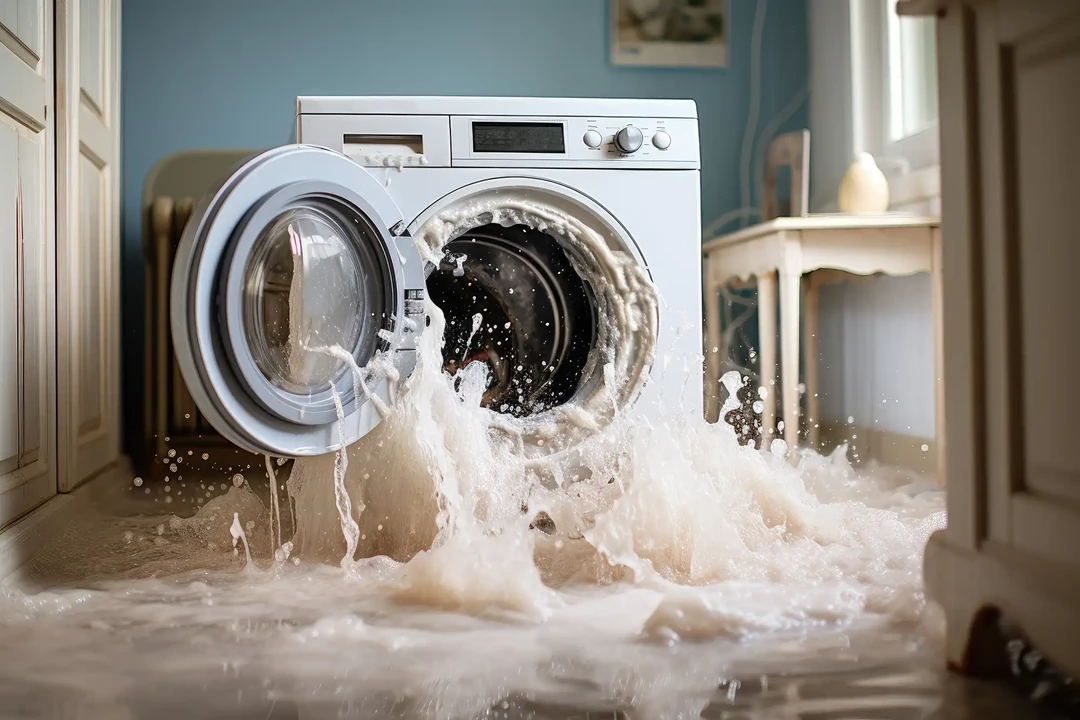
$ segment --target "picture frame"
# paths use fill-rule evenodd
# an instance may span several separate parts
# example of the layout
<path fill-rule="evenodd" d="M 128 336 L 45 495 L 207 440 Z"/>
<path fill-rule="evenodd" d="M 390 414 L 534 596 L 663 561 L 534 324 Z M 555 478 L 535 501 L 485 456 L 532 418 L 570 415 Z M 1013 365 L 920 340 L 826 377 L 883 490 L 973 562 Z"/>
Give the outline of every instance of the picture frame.
<path fill-rule="evenodd" d="M 611 60 L 614 65 L 633 66 L 718 68 L 727 67 L 728 60 L 729 0 L 610 0 L 610 12 Z"/>

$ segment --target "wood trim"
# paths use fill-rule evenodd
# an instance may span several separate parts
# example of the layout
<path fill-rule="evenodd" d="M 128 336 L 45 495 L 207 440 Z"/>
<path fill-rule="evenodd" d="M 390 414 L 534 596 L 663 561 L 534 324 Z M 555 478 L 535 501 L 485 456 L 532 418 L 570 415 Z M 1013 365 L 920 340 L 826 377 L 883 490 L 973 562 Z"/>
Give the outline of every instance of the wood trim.
<path fill-rule="evenodd" d="M 0 583 L 9 579 L 18 579 L 19 573 L 43 546 L 47 540 L 70 527 L 70 519 L 74 513 L 85 513 L 89 507 L 100 502 L 106 502 L 129 485 L 125 482 L 131 478 L 131 467 L 126 457 L 122 459 L 108 472 L 81 486 L 73 493 L 56 495 L 0 532 Z"/>
<path fill-rule="evenodd" d="M 936 477 L 938 470 L 938 446 L 935 439 L 851 425 L 836 420 L 823 420 L 819 423 L 820 443 L 817 449 L 828 452 L 846 442 L 849 446 L 848 458 L 857 466 L 873 460 L 889 466 L 905 468 L 924 475 Z"/>
<path fill-rule="evenodd" d="M 811 231 L 868 230 L 892 228 L 925 228 L 938 227 L 941 223 L 940 218 L 890 212 L 877 214 L 816 213 L 800 217 L 783 217 L 756 224 L 741 230 L 711 240 L 702 246 L 702 253 L 707 254 L 717 249 L 750 241 L 780 231 Z"/>
<path fill-rule="evenodd" d="M 103 1 L 103 91 L 104 112 L 100 115 L 84 105 L 80 77 L 80 0 L 58 0 L 57 19 L 58 176 L 57 181 L 60 252 L 57 273 L 61 283 L 58 307 L 58 376 L 60 397 L 68 398 L 59 414 L 59 491 L 67 492 L 86 479 L 114 463 L 119 454 L 119 404 L 120 386 L 119 359 L 120 197 L 118 151 L 119 146 L 120 92 L 120 3 L 116 0 Z M 80 328 L 80 298 L 70 292 L 81 292 L 80 254 L 88 249 L 72 246 L 81 227 L 81 160 L 83 156 L 101 170 L 101 189 L 106 205 L 100 216 L 99 279 L 100 317 L 91 319 L 92 328 Z M 100 418 L 82 423 L 79 402 L 83 352 L 79 342 L 80 334 L 97 332 L 101 343 L 97 381 L 99 396 Z"/>
<path fill-rule="evenodd" d="M 1034 553 L 1055 563 L 1074 568 L 1080 568 L 1080 524 L 1076 521 L 1080 510 L 1080 503 L 1068 502 L 1021 493 L 1011 495 L 1012 531 L 1010 541 L 1018 550 Z"/>
<path fill-rule="evenodd" d="M 945 465 L 947 473 L 950 544 L 975 550 L 985 535 L 986 490 L 983 483 L 985 454 L 982 350 L 984 346 L 982 326 L 981 178 L 977 59 L 975 54 L 976 18 L 969 8 L 938 20 L 938 46 L 939 94 L 953 101 L 941 103 L 939 124 L 942 135 L 942 195 L 950 200 L 942 208 L 942 273 L 948 280 L 942 287 L 943 381 L 947 411 L 945 419 Z"/>
<path fill-rule="evenodd" d="M 0 582 L 16 573 L 40 548 L 58 518 L 74 507 L 75 503 L 73 496 L 58 495 L 53 497 L 19 520 L 0 531 Z"/>
<path fill-rule="evenodd" d="M 955 544 L 949 530 L 932 535 L 927 549 L 924 573 L 927 595 L 945 604 L 948 616 L 946 642 L 947 657 L 961 670 L 971 670 L 970 666 L 960 664 L 969 655 L 976 616 L 988 609 L 998 610 L 1021 628 L 1035 646 L 1068 675 L 1080 676 L 1080 615 L 1075 611 L 1080 605 L 1080 576 L 1039 556 L 988 541 L 977 553 Z"/>
<path fill-rule="evenodd" d="M 51 76 L 47 69 L 44 76 L 35 70 L 26 60 L 15 53 L 6 44 L 0 43 L 0 111 L 13 116 L 20 122 L 37 131 L 42 131 L 47 127 L 49 98 L 46 86 L 50 84 Z M 43 76 L 46 81 L 44 85 L 41 81 Z"/>
<path fill-rule="evenodd" d="M 987 496 L 986 532 L 994 541 L 1008 543 L 1010 536 L 1009 499 L 1021 475 L 1022 435 L 1018 433 L 1017 412 L 1024 405 L 1015 403 L 1024 383 L 1014 381 L 1022 376 L 1015 373 L 1018 362 L 1018 305 L 1021 301 L 1015 266 L 1011 267 L 1009 246 L 1015 244 L 1017 203 L 1016 190 L 1008 175 L 1015 172 L 1015 139 L 1008 116 L 1013 115 L 1012 101 L 1011 52 L 1000 45 L 997 36 L 983 27 L 978 30 L 976 51 L 979 71 L 980 175 L 982 205 L 981 234 L 972 240 L 980 245 L 983 294 L 980 299 L 983 343 L 979 357 L 984 375 L 982 388 L 986 442 L 983 463 Z M 986 8 L 980 19 L 994 19 L 993 8 Z"/>

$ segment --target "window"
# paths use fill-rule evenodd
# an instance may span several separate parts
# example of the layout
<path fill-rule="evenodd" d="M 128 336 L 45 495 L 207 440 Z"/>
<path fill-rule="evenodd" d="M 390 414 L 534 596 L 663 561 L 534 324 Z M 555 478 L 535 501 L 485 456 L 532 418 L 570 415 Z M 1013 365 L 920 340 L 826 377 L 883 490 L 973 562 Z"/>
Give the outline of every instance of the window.
<path fill-rule="evenodd" d="M 870 152 L 890 178 L 895 204 L 903 205 L 937 197 L 939 185 L 937 168 L 939 163 L 937 78 L 935 22 L 933 18 L 899 16 L 896 11 L 896 0 L 850 0 L 851 15 L 852 69 L 855 150 Z"/>
<path fill-rule="evenodd" d="M 937 109 L 936 42 L 933 17 L 899 17 L 895 10 L 896 0 L 891 0 L 887 20 L 889 104 L 889 139 L 895 142 L 933 128 L 937 121 Z"/>

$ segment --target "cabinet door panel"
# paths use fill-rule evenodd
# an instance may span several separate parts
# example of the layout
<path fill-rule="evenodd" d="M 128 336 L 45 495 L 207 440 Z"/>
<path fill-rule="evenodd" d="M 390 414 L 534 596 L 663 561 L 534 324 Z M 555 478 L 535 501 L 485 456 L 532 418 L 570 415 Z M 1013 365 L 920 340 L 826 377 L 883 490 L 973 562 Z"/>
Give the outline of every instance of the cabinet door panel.
<path fill-rule="evenodd" d="M 52 30 L 53 4 L 44 0 L 0 0 L 0 529 L 57 492 L 55 376 L 55 201 L 54 178 Z"/>
<path fill-rule="evenodd" d="M 67 491 L 116 461 L 119 455 L 119 203 L 118 162 L 119 84 L 119 0 L 66 0 L 60 13 L 62 52 L 58 54 L 60 77 L 57 91 L 66 108 L 59 118 L 59 201 L 62 207 L 58 274 L 65 284 L 59 307 L 60 338 L 59 355 L 60 395 L 68 399 L 60 411 L 60 491 Z"/>

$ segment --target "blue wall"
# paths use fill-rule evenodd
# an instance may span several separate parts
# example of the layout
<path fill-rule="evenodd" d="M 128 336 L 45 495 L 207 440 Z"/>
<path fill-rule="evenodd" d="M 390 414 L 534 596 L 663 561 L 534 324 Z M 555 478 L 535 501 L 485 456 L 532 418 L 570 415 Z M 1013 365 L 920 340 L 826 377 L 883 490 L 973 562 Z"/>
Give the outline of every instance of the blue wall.
<path fill-rule="evenodd" d="M 608 3 L 601 0 L 147 0 L 124 3 L 122 46 L 123 294 L 123 352 L 128 435 L 140 417 L 143 277 L 140 200 L 144 175 L 164 156 L 180 149 L 265 147 L 289 142 L 295 123 L 295 96 L 326 94 L 401 94 L 508 95 L 690 98 L 697 101 L 701 126 L 703 218 L 706 222 L 739 205 L 739 160 L 749 105 L 751 32 L 755 0 L 730 0 L 729 67 L 717 70 L 613 67 L 609 62 Z M 807 29 L 805 0 L 773 0 L 768 5 L 763 43 L 760 129 L 791 100 L 807 80 Z M 804 127 L 808 119 L 804 105 L 781 130 Z"/>

